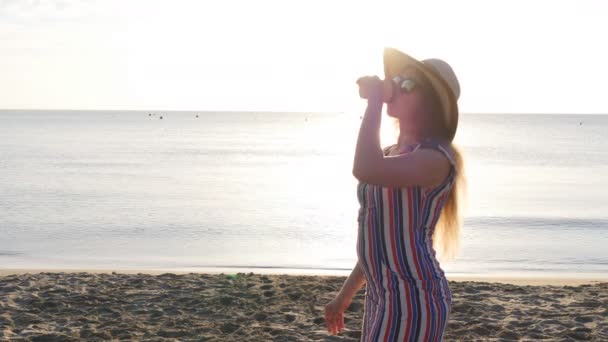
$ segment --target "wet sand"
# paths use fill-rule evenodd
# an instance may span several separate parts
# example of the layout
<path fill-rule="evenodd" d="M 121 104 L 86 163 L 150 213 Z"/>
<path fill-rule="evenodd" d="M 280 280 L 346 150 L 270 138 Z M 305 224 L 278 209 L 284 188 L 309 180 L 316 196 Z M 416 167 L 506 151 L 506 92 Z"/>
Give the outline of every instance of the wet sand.
<path fill-rule="evenodd" d="M 338 293 L 346 276 L 242 273 L 186 273 L 182 274 L 153 272 L 120 271 L 116 273 L 104 271 L 72 272 L 41 272 L 30 270 L 0 270 L 0 339 L 29 341 L 44 340 L 75 341 L 79 340 L 214 341 L 359 341 L 365 290 L 360 290 L 346 313 L 345 330 L 335 337 L 327 333 L 324 320 L 324 306 Z M 449 281 L 454 298 L 448 326 L 444 337 L 446 341 L 495 340 L 608 340 L 608 282 L 575 279 L 565 280 L 554 278 L 527 281 L 538 285 L 525 285 L 526 279 L 504 279 L 492 281 Z"/>

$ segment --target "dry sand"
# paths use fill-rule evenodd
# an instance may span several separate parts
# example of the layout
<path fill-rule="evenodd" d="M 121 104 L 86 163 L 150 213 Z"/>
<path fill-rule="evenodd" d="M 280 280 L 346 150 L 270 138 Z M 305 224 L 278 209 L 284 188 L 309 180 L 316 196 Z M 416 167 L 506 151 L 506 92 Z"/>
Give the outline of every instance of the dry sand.
<path fill-rule="evenodd" d="M 326 276 L 238 273 L 234 275 L 201 273 L 177 274 L 65 272 L 26 273 L 3 270 L 0 274 L 0 339 L 20 341 L 124 340 L 169 341 L 359 341 L 365 289 L 358 293 L 346 314 L 345 330 L 337 336 L 328 335 L 323 317 L 325 304 L 334 298 L 345 280 L 345 276 Z M 451 281 L 453 303 L 448 327 L 444 336 L 446 341 L 497 340 L 585 340 L 608 341 L 608 283 L 589 282 L 583 285 L 529 285 L 507 284 L 503 282 Z"/>

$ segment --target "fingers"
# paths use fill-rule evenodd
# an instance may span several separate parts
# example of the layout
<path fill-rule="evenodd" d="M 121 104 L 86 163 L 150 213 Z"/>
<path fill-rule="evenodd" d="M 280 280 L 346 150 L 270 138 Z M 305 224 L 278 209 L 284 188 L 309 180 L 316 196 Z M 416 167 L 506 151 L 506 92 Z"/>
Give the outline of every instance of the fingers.
<path fill-rule="evenodd" d="M 344 329 L 344 316 L 342 312 L 335 310 L 333 306 L 330 305 L 325 308 L 325 319 L 327 330 L 330 334 L 336 335 Z"/>
<path fill-rule="evenodd" d="M 334 315 L 328 315 L 330 316 L 326 316 L 326 319 L 327 331 L 331 334 L 335 335 L 339 333 L 343 328 L 343 323 L 340 323 L 340 319 Z"/>
<path fill-rule="evenodd" d="M 325 320 L 327 328 L 327 331 L 332 334 L 335 329 L 335 325 L 333 315 L 328 308 L 326 308 L 325 315 Z"/>
<path fill-rule="evenodd" d="M 358 78 L 356 82 L 359 86 L 360 85 L 363 83 L 369 83 L 378 82 L 382 82 L 378 76 L 365 76 Z"/>
<path fill-rule="evenodd" d="M 335 329 L 335 325 L 332 318 L 328 318 L 326 321 L 327 326 L 327 330 L 330 334 L 334 334 Z"/>
<path fill-rule="evenodd" d="M 357 83 L 359 87 L 359 95 L 361 98 L 368 99 L 382 93 L 384 86 L 384 82 L 377 76 L 364 76 L 357 79 Z"/>
<path fill-rule="evenodd" d="M 375 76 L 363 76 L 357 79 L 356 83 L 358 84 L 362 82 L 373 82 L 380 81 L 380 79 L 379 77 L 374 75 Z"/>
<path fill-rule="evenodd" d="M 326 319 L 327 329 L 328 332 L 334 335 L 338 334 L 339 333 L 343 330 L 344 330 L 344 318 L 342 314 L 339 314 L 335 316 L 334 315 L 330 316 Z"/>
<path fill-rule="evenodd" d="M 335 335 L 339 333 L 339 322 L 337 317 L 335 316 L 333 316 L 332 319 L 332 329 L 331 333 Z"/>

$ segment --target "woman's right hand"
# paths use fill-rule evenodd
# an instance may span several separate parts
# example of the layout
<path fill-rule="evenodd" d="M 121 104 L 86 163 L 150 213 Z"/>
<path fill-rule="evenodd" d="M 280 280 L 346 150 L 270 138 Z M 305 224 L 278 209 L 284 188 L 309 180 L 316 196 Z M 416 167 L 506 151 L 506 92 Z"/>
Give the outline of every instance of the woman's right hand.
<path fill-rule="evenodd" d="M 382 101 L 384 94 L 384 81 L 377 76 L 364 76 L 359 78 L 356 82 L 359 87 L 359 96 L 364 99 L 367 99 L 371 101 Z"/>
<path fill-rule="evenodd" d="M 325 310 L 325 320 L 327 327 L 328 332 L 334 335 L 338 334 L 340 332 L 344 329 L 344 313 L 350 304 L 351 300 L 347 300 L 338 295 L 336 298 L 326 305 Z"/>

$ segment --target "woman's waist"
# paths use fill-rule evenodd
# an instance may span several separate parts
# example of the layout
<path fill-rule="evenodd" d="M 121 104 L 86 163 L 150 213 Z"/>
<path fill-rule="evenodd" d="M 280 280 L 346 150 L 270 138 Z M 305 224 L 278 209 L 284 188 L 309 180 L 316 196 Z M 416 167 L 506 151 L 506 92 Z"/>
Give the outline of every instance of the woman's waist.
<path fill-rule="evenodd" d="M 433 286 L 435 284 L 447 281 L 444 271 L 436 264 L 431 262 L 426 262 L 419 264 L 414 264 L 394 266 L 390 266 L 388 269 L 391 278 L 421 287 Z"/>
<path fill-rule="evenodd" d="M 424 287 L 440 282 L 446 282 L 447 279 L 444 272 L 434 254 L 430 253 L 428 255 L 404 256 L 405 257 L 386 255 L 382 255 L 383 248 L 379 248 L 374 251 L 370 252 L 367 244 L 362 243 L 358 245 L 357 252 L 360 263 L 362 267 L 366 268 L 368 274 L 375 274 L 385 277 L 389 275 L 394 279 Z"/>
<path fill-rule="evenodd" d="M 382 297 L 384 293 L 388 291 L 403 290 L 410 292 L 427 293 L 432 294 L 435 296 L 451 298 L 451 290 L 449 285 L 449 281 L 444 277 L 428 278 L 404 277 L 392 274 L 390 279 L 379 279 L 367 281 L 367 285 L 371 287 L 372 291 L 379 296 Z"/>

